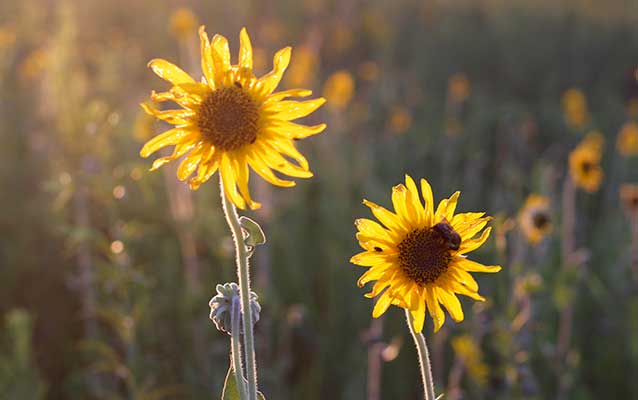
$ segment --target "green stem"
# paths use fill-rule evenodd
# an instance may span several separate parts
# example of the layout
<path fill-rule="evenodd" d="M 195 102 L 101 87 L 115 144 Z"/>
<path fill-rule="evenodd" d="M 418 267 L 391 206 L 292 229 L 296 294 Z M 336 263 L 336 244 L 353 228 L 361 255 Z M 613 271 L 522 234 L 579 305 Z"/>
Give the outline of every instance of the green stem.
<path fill-rule="evenodd" d="M 236 251 L 236 262 L 240 291 L 243 328 L 246 377 L 248 382 L 248 400 L 257 400 L 257 376 L 254 346 L 253 327 L 253 318 L 250 305 L 250 283 L 248 253 L 243 240 L 243 234 L 238 215 L 235 206 L 230 202 L 225 194 L 223 184 L 223 180 L 220 173 L 220 191 L 222 206 L 226 220 L 231 230 Z"/>
<path fill-rule="evenodd" d="M 236 384 L 239 394 L 241 400 L 247 399 L 246 389 L 242 367 L 241 351 L 240 346 L 240 319 L 241 319 L 239 299 L 237 297 L 233 297 L 231 307 L 231 344 L 233 368 Z"/>
<path fill-rule="evenodd" d="M 434 389 L 434 386 L 432 372 L 427 345 L 423 334 L 415 332 L 413 325 L 413 318 L 410 312 L 406 309 L 406 314 L 407 324 L 412 335 L 417 349 L 420 367 L 422 381 L 424 389 L 425 400 L 436 400 Z"/>

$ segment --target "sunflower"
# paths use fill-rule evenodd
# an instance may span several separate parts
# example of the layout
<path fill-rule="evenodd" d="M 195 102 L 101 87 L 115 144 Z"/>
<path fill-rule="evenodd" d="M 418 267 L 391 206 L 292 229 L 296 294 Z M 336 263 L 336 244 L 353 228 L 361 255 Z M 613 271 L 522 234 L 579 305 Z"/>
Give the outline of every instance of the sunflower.
<path fill-rule="evenodd" d="M 274 185 L 285 187 L 295 186 L 295 182 L 277 177 L 273 170 L 292 177 L 307 178 L 312 176 L 306 159 L 295 147 L 293 141 L 322 132 L 327 125 L 305 126 L 290 121 L 310 115 L 326 101 L 322 98 L 303 101 L 290 100 L 289 97 L 306 97 L 312 94 L 311 90 L 295 89 L 273 93 L 290 61 L 291 47 L 286 47 L 275 54 L 273 71 L 257 79 L 252 71 L 252 46 L 245 28 L 241 30 L 238 64 L 231 64 L 228 42 L 225 37 L 216 34 L 210 42 L 203 25 L 199 30 L 201 42 L 201 65 L 204 77 L 200 83 L 170 62 L 159 58 L 150 61 L 149 66 L 156 74 L 174 85 L 168 92 L 152 93 L 151 98 L 156 102 L 173 101 L 183 108 L 175 110 L 160 110 L 142 103 L 145 112 L 176 126 L 146 142 L 140 153 L 143 158 L 166 146 L 175 146 L 172 155 L 154 160 L 152 171 L 168 162 L 186 155 L 177 170 L 177 177 L 181 180 L 189 179 L 189 185 L 194 191 L 219 169 L 226 196 L 238 207 L 244 209 L 247 205 L 253 210 L 261 205 L 251 199 L 248 187 L 249 167 L 264 179 Z"/>
<path fill-rule="evenodd" d="M 638 155 L 638 123 L 631 121 L 624 124 L 618 136 L 616 146 L 618 151 L 621 155 L 626 157 Z"/>
<path fill-rule="evenodd" d="M 519 213 L 518 220 L 520 228 L 524 236 L 531 244 L 536 245 L 547 235 L 552 231 L 551 217 L 550 212 L 550 203 L 547 197 L 535 194 L 531 194 L 527 199 L 523 207 Z"/>
<path fill-rule="evenodd" d="M 413 327 L 416 332 L 421 332 L 424 324 L 426 308 L 433 319 L 435 332 L 439 330 L 445 321 L 445 316 L 440 305 L 444 306 L 456 322 L 462 321 L 464 316 L 457 293 L 479 301 L 485 300 L 478 292 L 478 284 L 469 272 L 499 272 L 501 266 L 486 266 L 467 259 L 465 254 L 482 246 L 488 238 L 492 228 L 483 229 L 492 217 L 485 217 L 483 212 L 454 214 L 460 192 L 456 192 L 449 198 L 441 201 L 435 211 L 433 207 L 433 195 L 430 185 L 425 179 L 421 179 L 421 191 L 426 204 L 421 202 L 416 184 L 410 176 L 406 175 L 406 182 L 393 187 L 392 200 L 395 213 L 367 200 L 362 201 L 383 225 L 368 219 L 356 219 L 355 224 L 358 230 L 356 237 L 364 251 L 350 258 L 352 263 L 370 268 L 357 280 L 360 287 L 371 281 L 376 281 L 370 293 L 365 296 L 369 298 L 379 296 L 373 311 L 373 317 L 378 318 L 393 304 L 409 311 L 413 320 Z"/>
<path fill-rule="evenodd" d="M 594 131 L 588 134 L 576 148 L 569 154 L 569 164 L 571 176 L 577 186 L 591 193 L 597 191 L 602 181 L 603 173 L 600 163 L 603 143 L 604 139 L 600 133 Z"/>

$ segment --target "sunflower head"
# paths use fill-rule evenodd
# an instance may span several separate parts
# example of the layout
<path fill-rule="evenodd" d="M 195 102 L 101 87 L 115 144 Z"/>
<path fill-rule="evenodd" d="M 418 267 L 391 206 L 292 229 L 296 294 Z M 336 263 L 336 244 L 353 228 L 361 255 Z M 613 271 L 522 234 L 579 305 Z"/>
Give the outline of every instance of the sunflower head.
<path fill-rule="evenodd" d="M 570 174 L 576 185 L 588 192 L 592 193 L 598 190 L 602 181 L 603 173 L 600 163 L 602 155 L 602 149 L 604 142 L 603 136 L 597 132 L 591 132 L 581 142 L 569 155 L 569 160 Z"/>
<path fill-rule="evenodd" d="M 537 244 L 553 230 L 550 209 L 550 203 L 547 197 L 535 194 L 531 194 L 527 199 L 523 207 L 519 213 L 518 220 L 521 231 L 526 239 L 533 245 Z"/>
<path fill-rule="evenodd" d="M 273 185 L 285 187 L 295 186 L 295 182 L 278 177 L 274 171 L 293 177 L 307 178 L 312 176 L 307 160 L 295 147 L 294 141 L 322 132 L 327 125 L 306 126 L 291 121 L 309 115 L 324 103 L 324 98 L 302 101 L 291 100 L 290 97 L 306 97 L 312 94 L 311 90 L 295 89 L 274 93 L 290 61 L 291 47 L 286 47 L 274 55 L 274 69 L 258 79 L 254 74 L 251 42 L 245 28 L 240 32 L 240 48 L 237 64 L 232 64 L 227 38 L 217 34 L 210 41 L 203 26 L 199 29 L 203 78 L 199 83 L 174 64 L 162 59 L 153 59 L 148 65 L 157 75 L 171 83 L 172 87 L 166 92 L 152 93 L 151 97 L 154 102 L 172 101 L 182 109 L 162 110 L 146 103 L 141 106 L 147 113 L 175 126 L 169 130 L 148 141 L 141 150 L 141 156 L 145 157 L 167 146 L 174 146 L 173 153 L 155 160 L 151 169 L 156 169 L 168 162 L 184 156 L 176 175 L 181 180 L 188 180 L 191 189 L 196 189 L 219 170 L 225 194 L 237 207 L 244 209 L 247 205 L 252 209 L 260 208 L 260 204 L 252 200 L 248 188 L 249 168 Z"/>
<path fill-rule="evenodd" d="M 365 296 L 371 298 L 378 296 L 373 312 L 373 317 L 380 317 L 392 304 L 409 310 L 413 318 L 413 327 L 418 332 L 423 331 L 426 309 L 433 319 L 435 332 L 440 329 L 446 319 L 440 305 L 445 307 L 455 321 L 460 322 L 465 318 L 456 293 L 481 301 L 485 299 L 478 294 L 478 284 L 469 272 L 499 272 L 501 266 L 486 266 L 467 259 L 466 254 L 482 246 L 488 238 L 492 228 L 483 229 L 491 218 L 481 213 L 466 213 L 454 214 L 460 193 L 456 192 L 450 198 L 442 200 L 434 210 L 432 189 L 425 179 L 420 181 L 423 203 L 413 178 L 406 175 L 406 182 L 393 187 L 392 196 L 393 212 L 369 201 L 363 200 L 380 223 L 367 219 L 356 219 L 355 224 L 358 230 L 356 237 L 364 251 L 352 257 L 350 262 L 369 268 L 359 279 L 358 284 L 362 286 L 371 281 L 376 281 L 370 293 Z"/>
<path fill-rule="evenodd" d="M 616 146 L 617 150 L 621 155 L 626 157 L 638 155 L 638 123 L 631 121 L 624 124 L 618 136 Z"/>

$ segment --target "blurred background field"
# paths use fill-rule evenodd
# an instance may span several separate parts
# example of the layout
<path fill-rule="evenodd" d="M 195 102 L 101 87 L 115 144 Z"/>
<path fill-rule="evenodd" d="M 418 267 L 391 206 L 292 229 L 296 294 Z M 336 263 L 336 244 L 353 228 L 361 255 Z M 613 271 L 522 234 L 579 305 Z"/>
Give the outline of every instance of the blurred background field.
<path fill-rule="evenodd" d="M 399 308 L 372 322 L 372 303 L 355 284 L 363 270 L 347 262 L 358 250 L 353 219 L 370 216 L 362 197 L 390 207 L 390 188 L 408 174 L 431 181 L 437 200 L 461 189 L 460 211 L 485 211 L 495 216 L 493 237 L 473 258 L 486 264 L 502 264 L 502 273 L 477 277 L 488 303 L 463 302 L 467 319 L 457 326 L 449 317 L 442 331 L 433 336 L 431 321 L 425 321 L 438 391 L 446 391 L 445 399 L 638 399 L 638 284 L 630 272 L 637 264 L 636 209 L 619 197 L 621 184 L 638 182 L 638 103 L 638 0 L 484 1 L 215 1 L 205 2 L 4 0 L 0 8 L 0 399 L 217 399 L 228 365 L 228 339 L 208 320 L 208 304 L 216 284 L 234 280 L 233 247 L 220 207 L 216 176 L 195 193 L 176 180 L 173 167 L 150 173 L 151 161 L 138 157 L 143 142 L 165 128 L 142 113 L 139 103 L 168 86 L 145 67 L 149 59 L 164 57 L 200 77 L 197 32 L 199 24 L 228 37 L 235 55 L 240 27 L 245 26 L 252 37 L 257 74 L 269 72 L 275 50 L 293 45 L 292 61 L 281 88 L 308 87 L 329 101 L 309 122 L 327 122 L 325 133 L 299 143 L 316 177 L 298 181 L 295 189 L 279 189 L 253 178 L 251 186 L 263 209 L 245 214 L 260 222 L 269 239 L 253 256 L 253 289 L 259 294 L 263 312 L 256 328 L 260 387 L 269 399 L 421 399 L 415 351 Z M 568 155 L 593 129 L 603 134 L 602 167 L 605 175 L 598 191 L 569 193 Z M 518 215 L 530 193 L 547 196 L 550 231 L 534 244 L 526 240 Z"/>

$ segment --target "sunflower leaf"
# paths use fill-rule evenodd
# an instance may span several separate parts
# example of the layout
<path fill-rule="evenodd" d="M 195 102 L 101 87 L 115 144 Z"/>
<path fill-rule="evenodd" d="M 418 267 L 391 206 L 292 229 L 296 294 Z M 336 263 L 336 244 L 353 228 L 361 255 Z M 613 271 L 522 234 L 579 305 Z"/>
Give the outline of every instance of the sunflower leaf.
<path fill-rule="evenodd" d="M 221 400 L 241 400 L 238 389 L 236 383 L 235 373 L 232 364 L 228 371 L 225 379 L 223 391 Z M 260 400 L 266 400 L 264 395 L 261 392 L 257 391 L 257 398 Z M 242 376 L 245 385 L 248 386 L 247 380 Z"/>
<path fill-rule="evenodd" d="M 266 237 L 263 231 L 257 222 L 245 216 L 241 216 L 239 219 L 244 235 L 244 243 L 248 248 L 250 254 L 252 254 L 254 247 L 264 244 L 266 241 Z"/>

